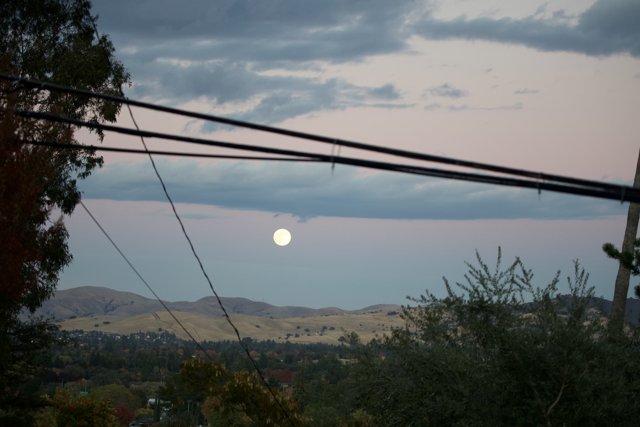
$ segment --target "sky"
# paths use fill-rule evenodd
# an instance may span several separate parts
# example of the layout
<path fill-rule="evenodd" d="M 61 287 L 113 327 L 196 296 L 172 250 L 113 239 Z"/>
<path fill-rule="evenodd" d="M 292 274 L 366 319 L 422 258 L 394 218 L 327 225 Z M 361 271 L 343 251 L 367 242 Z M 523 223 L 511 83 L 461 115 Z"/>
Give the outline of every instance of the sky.
<path fill-rule="evenodd" d="M 155 1 L 93 0 L 99 31 L 111 37 L 118 57 L 132 74 L 127 96 L 148 102 L 377 145 L 563 175 L 631 185 L 640 145 L 640 3 L 636 0 L 559 1 L 379 0 L 231 0 Z M 628 205 L 614 201 L 369 170 L 341 165 L 156 157 L 158 168 L 218 293 L 275 304 L 354 309 L 380 303 L 404 304 L 426 292 L 444 295 L 443 276 L 452 282 L 463 281 L 467 262 L 473 263 L 477 253 L 492 266 L 501 247 L 505 265 L 519 257 L 534 272 L 536 285 L 545 286 L 560 269 L 562 291 L 577 259 L 589 273 L 596 295 L 611 298 L 617 265 L 600 250 L 604 242 L 622 243 Z M 211 294 L 149 163 L 144 156 L 105 154 L 105 166 L 80 184 L 86 204 L 159 295 L 167 301 L 194 300 Z M 62 274 L 59 290 L 92 284 L 151 296 L 82 209 L 66 219 L 74 261 Z M 376 159 L 380 158 L 352 149 L 265 134 L 134 108 L 134 117 L 142 129 L 313 152 Z M 204 152 L 205 148 L 149 138 L 149 148 Z M 104 145 L 141 148 L 139 139 L 107 133 Z M 273 231 L 285 227 L 291 231 L 292 243 L 282 248 L 272 242 Z M 122 111 L 117 124 L 134 127 L 126 110 Z M 79 140 L 94 144 L 97 137 L 81 130 Z"/>

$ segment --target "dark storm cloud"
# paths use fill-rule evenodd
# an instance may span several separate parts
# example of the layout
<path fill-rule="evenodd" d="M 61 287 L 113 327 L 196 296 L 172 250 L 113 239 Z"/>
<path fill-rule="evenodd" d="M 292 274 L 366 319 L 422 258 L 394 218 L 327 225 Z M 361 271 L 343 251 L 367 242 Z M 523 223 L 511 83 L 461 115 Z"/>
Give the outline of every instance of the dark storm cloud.
<path fill-rule="evenodd" d="M 549 19 L 541 18 L 537 13 L 524 19 L 503 18 L 499 19 L 481 17 L 469 19 L 462 17 L 447 21 L 438 20 L 429 15 L 415 27 L 418 33 L 429 39 L 457 39 L 480 40 L 522 45 L 544 51 L 560 51 L 573 52 L 596 56 L 604 56 L 616 54 L 628 54 L 640 58 L 640 2 L 636 0 L 598 0 L 578 18 L 577 24 L 573 25 L 566 22 L 564 11 L 560 11 Z"/>
<path fill-rule="evenodd" d="M 338 165 L 333 172 L 329 165 L 218 163 L 201 166 L 189 161 L 172 162 L 160 161 L 160 170 L 174 199 L 180 202 L 211 205 L 234 209 L 254 210 L 288 214 L 304 219 L 322 216 L 400 219 L 475 219 L 534 218 L 555 219 L 596 218 L 624 213 L 626 207 L 619 203 L 544 192 L 539 196 L 535 191 L 514 189 L 389 173 L 362 174 L 356 169 Z M 84 197 L 91 198 L 160 201 L 164 199 L 156 178 L 146 164 L 112 166 L 100 171 L 83 183 Z"/>

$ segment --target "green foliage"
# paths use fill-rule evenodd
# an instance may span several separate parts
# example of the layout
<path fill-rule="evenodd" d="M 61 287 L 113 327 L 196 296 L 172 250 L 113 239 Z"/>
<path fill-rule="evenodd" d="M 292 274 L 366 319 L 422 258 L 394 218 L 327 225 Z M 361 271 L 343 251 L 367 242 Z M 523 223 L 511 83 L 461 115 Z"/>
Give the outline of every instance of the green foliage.
<path fill-rule="evenodd" d="M 143 405 L 128 388 L 120 384 L 109 384 L 91 389 L 90 395 L 94 400 L 101 401 L 106 401 L 116 408 L 125 407 L 131 411 L 132 411 Z"/>
<path fill-rule="evenodd" d="M 108 402 L 103 400 L 97 400 L 84 396 L 73 396 L 58 388 L 53 398 L 49 400 L 49 407 L 38 415 L 35 424 L 38 427 L 87 427 L 91 426 L 100 427 L 118 427 L 122 424 L 117 420 L 116 412 L 112 405 Z"/>
<path fill-rule="evenodd" d="M 621 251 L 615 247 L 612 243 L 605 243 L 602 248 L 605 253 L 611 258 L 618 260 L 621 265 L 629 270 L 633 276 L 640 276 L 640 239 L 636 239 L 634 243 L 633 252 Z M 637 297 L 640 298 L 640 285 L 637 285 L 634 289 Z"/>
<path fill-rule="evenodd" d="M 304 415 L 309 421 L 309 425 L 316 426 L 331 426 L 344 425 L 351 417 L 354 403 L 352 391 L 355 387 L 350 377 L 350 360 L 341 360 L 334 354 L 329 354 L 318 359 L 305 362 L 296 376 L 294 395 L 296 401 L 300 403 Z"/>
<path fill-rule="evenodd" d="M 60 150 L 24 145 L 25 141 L 39 141 L 73 143 L 73 129 L 66 125 L 23 119 L 13 114 L 16 109 L 35 110 L 101 122 L 115 121 L 119 106 L 108 102 L 25 88 L 5 82 L 0 85 L 0 192 L 2 204 L 2 245 L 12 249 L 11 256 L 2 256 L 2 309 L 26 306 L 31 312 L 53 292 L 59 271 L 71 260 L 66 244 L 66 231 L 61 221 L 50 221 L 52 209 L 69 214 L 81 198 L 76 183 L 78 178 L 84 178 L 103 161 L 93 153 L 73 150 Z M 114 94 L 121 94 L 121 85 L 129 80 L 123 66 L 113 57 L 113 47 L 107 37 L 96 37 L 95 19 L 90 12 L 90 3 L 85 0 L 6 0 L 0 4 L 0 72 Z"/>
<path fill-rule="evenodd" d="M 438 298 L 430 293 L 414 301 L 419 305 L 403 309 L 406 326 L 393 331 L 392 335 L 364 347 L 356 365 L 361 407 L 374 417 L 377 425 L 392 426 L 467 425 L 484 426 L 507 425 L 635 425 L 640 416 L 640 407 L 632 397 L 640 392 L 640 365 L 638 336 L 624 336 L 615 341 L 607 339 L 606 330 L 599 317 L 587 308 L 593 290 L 587 286 L 588 276 L 576 261 L 573 278 L 568 279 L 570 296 L 560 296 L 557 291 L 558 275 L 543 289 L 533 286 L 533 274 L 517 259 L 506 268 L 502 268 L 500 253 L 494 270 L 489 268 L 478 255 L 476 266 L 470 264 L 465 283 L 456 283 L 454 287 L 445 279 L 446 297 Z"/>
<path fill-rule="evenodd" d="M 4 329 L 0 335 L 0 344 L 3 349 L 11 349 L 10 353 L 0 354 L 0 385 L 3 391 L 0 395 L 0 425 L 26 426 L 31 424 L 31 414 L 44 404 L 39 397 L 38 393 L 39 385 L 38 376 L 41 370 L 41 366 L 46 362 L 46 348 L 57 340 L 54 326 L 45 322 L 35 321 L 21 321 L 14 317 L 0 319 L 0 323 Z"/>
<path fill-rule="evenodd" d="M 268 389 L 267 390 L 256 376 L 245 371 L 232 372 L 224 368 L 221 364 L 206 362 L 198 360 L 191 360 L 183 363 L 179 376 L 174 379 L 161 394 L 161 398 L 171 398 L 177 407 L 189 410 L 192 405 L 199 406 L 202 413 L 211 425 L 245 426 L 295 426 L 302 425 L 303 419 L 297 412 L 295 403 L 276 390 L 274 390 L 277 401 Z"/>
<path fill-rule="evenodd" d="M 52 342 L 54 326 L 42 319 L 22 320 L 21 312 L 32 313 L 54 292 L 60 271 L 71 261 L 65 225 L 55 214 L 70 214 L 81 198 L 76 181 L 86 177 L 103 161 L 92 152 L 62 150 L 24 145 L 26 141 L 74 143 L 73 129 L 68 126 L 24 119 L 14 114 L 16 109 L 35 110 L 102 122 L 115 120 L 119 107 L 111 103 L 49 92 L 42 92 L 4 82 L 0 83 L 0 248 L 0 342 L 0 424 L 30 424 L 31 408 L 39 406 L 39 398 L 25 387 L 36 370 L 43 349 Z M 121 85 L 129 80 L 123 66 L 113 57 L 113 47 L 107 37 L 95 37 L 95 19 L 90 12 L 90 3 L 85 0 L 5 0 L 0 3 L 0 72 L 115 94 L 121 94 Z"/>

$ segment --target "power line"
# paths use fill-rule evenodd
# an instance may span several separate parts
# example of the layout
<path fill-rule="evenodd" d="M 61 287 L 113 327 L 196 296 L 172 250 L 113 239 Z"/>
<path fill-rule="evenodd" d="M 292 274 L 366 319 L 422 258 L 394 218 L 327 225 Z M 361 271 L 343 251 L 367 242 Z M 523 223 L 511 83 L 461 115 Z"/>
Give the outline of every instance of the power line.
<path fill-rule="evenodd" d="M 152 155 L 147 146 L 143 136 L 140 136 L 142 144 L 148 156 L 157 177 L 162 187 L 166 197 L 170 204 L 174 214 L 178 222 L 196 260 L 214 295 L 228 322 L 235 332 L 240 346 L 242 347 L 257 373 L 277 404 L 283 412 L 288 421 L 293 425 L 290 414 L 280 401 L 272 389 L 267 382 L 264 376 L 251 355 L 248 349 L 242 342 L 239 332 L 230 318 L 219 296 L 215 290 L 209 277 L 205 270 L 203 265 L 196 251 L 172 200 L 168 192 L 164 182 L 157 168 Z M 135 118 L 130 104 L 126 104 L 131 118 L 137 130 L 140 130 Z M 94 19 L 92 23 L 95 34 L 99 38 L 99 33 Z"/>
<path fill-rule="evenodd" d="M 136 127 L 136 131 L 129 129 L 67 119 L 47 114 L 31 112 L 20 112 L 23 116 L 37 118 L 139 136 L 151 161 L 159 180 L 203 273 L 207 279 L 229 322 L 231 322 L 189 238 L 143 138 L 152 137 L 251 151 L 267 152 L 275 154 L 305 157 L 307 161 L 318 161 L 362 166 L 377 169 L 477 182 L 554 191 L 623 201 L 640 202 L 639 192 L 631 187 L 556 175 L 540 173 L 500 166 L 462 160 L 361 143 L 256 124 L 232 119 L 158 106 L 152 104 L 60 86 L 2 75 L 0 77 L 11 80 L 28 87 L 33 87 L 39 90 L 56 90 L 68 93 L 99 98 L 126 104 Z M 293 137 L 341 146 L 418 160 L 428 161 L 530 178 L 535 181 L 434 169 L 407 165 L 400 165 L 387 162 L 377 162 L 354 158 L 345 158 L 284 150 L 251 146 L 164 134 L 140 130 L 131 111 L 131 105 L 210 121 Z M 244 345 L 243 347 L 259 374 L 260 372 Z M 238 331 L 234 328 L 241 346 L 242 342 Z M 572 185 L 556 184 L 559 182 Z"/>
<path fill-rule="evenodd" d="M 455 171 L 355 158 L 307 152 L 237 143 L 208 139 L 127 128 L 67 118 L 47 113 L 17 110 L 16 114 L 25 117 L 52 121 L 133 136 L 155 138 L 239 150 L 313 159 L 318 161 L 364 167 L 373 169 L 407 173 L 433 177 L 496 185 L 534 189 L 540 191 L 544 190 L 569 194 L 594 197 L 604 199 L 640 203 L 640 190 L 633 187 L 596 182 L 594 187 L 575 185 L 560 184 L 543 180 L 532 180 L 507 177 L 499 175 L 490 175 Z"/>
<path fill-rule="evenodd" d="M 186 334 L 212 363 L 214 361 L 211 357 L 198 341 L 175 315 L 165 302 L 161 299 L 151 286 L 145 279 L 119 247 L 100 223 L 92 213 L 81 200 L 79 203 L 93 221 L 128 265 L 162 306 L 170 315 Z"/>
<path fill-rule="evenodd" d="M 49 90 L 96 98 L 162 112 L 213 122 L 291 137 L 340 146 L 395 156 L 468 168 L 484 170 L 504 174 L 525 177 L 542 181 L 560 182 L 580 186 L 619 190 L 620 186 L 613 184 L 578 178 L 532 171 L 441 156 L 369 144 L 292 130 L 253 123 L 245 121 L 158 105 L 107 94 L 103 94 L 40 81 L 31 80 L 0 73 L 0 79 L 12 81 L 21 85 L 39 90 Z"/>
<path fill-rule="evenodd" d="M 268 383 L 263 373 L 250 353 L 249 349 L 243 342 L 240 333 L 238 329 L 230 317 L 205 268 L 186 229 L 184 224 L 170 195 L 164 181 L 148 148 L 145 141 L 144 136 L 140 135 L 140 139 L 156 175 L 160 183 L 167 200 L 170 204 L 171 208 L 192 253 L 195 258 L 200 269 L 217 301 L 217 302 L 223 313 L 224 317 L 235 333 L 238 343 L 245 353 L 253 368 L 268 391 L 285 416 L 293 426 L 294 424 L 288 410 L 284 406 L 272 388 Z M 126 104 L 131 118 L 137 130 L 140 131 L 139 127 L 131 109 L 130 105 Z"/>
<path fill-rule="evenodd" d="M 242 347 L 257 373 L 262 381 L 287 418 L 291 421 L 290 413 L 284 407 L 266 380 L 263 374 L 250 354 L 249 350 L 243 343 L 238 330 L 231 320 L 219 296 L 213 287 L 211 280 L 206 272 L 180 217 L 161 177 L 153 159 L 152 154 L 148 149 L 142 135 L 140 135 L 143 145 L 145 149 L 144 153 L 148 155 L 154 170 L 160 182 L 166 197 L 170 203 L 174 214 L 178 221 L 184 235 L 188 242 L 192 252 L 196 259 L 198 264 L 217 300 L 219 305 L 222 310 L 227 321 L 233 329 L 240 345 Z M 132 119 L 137 128 L 137 125 L 129 104 L 126 104 Z M 137 271 L 125 257 L 125 261 L 132 267 L 143 281 L 144 281 Z M 197 343 L 197 341 L 185 328 L 185 331 L 192 340 Z M 174 315 L 174 319 L 181 325 L 178 319 Z M 0 74 L 0 78 L 4 78 L 4 74 Z M 19 85 L 23 84 L 14 80 Z M 110 240 L 115 247 L 115 243 L 110 239 Z M 124 258 L 124 256 L 118 248 L 118 250 Z"/>
<path fill-rule="evenodd" d="M 321 162 L 321 160 L 314 159 L 287 157 L 259 156 L 225 155 L 219 154 L 181 152 L 157 150 L 145 150 L 116 147 L 75 144 L 36 141 L 28 141 L 26 140 L 22 143 L 37 146 L 42 146 L 51 148 L 77 150 L 85 150 L 98 151 L 115 152 L 129 154 L 146 154 L 150 153 L 154 155 L 166 156 L 185 157 L 231 160 L 247 160 L 266 161 L 289 162 Z"/>

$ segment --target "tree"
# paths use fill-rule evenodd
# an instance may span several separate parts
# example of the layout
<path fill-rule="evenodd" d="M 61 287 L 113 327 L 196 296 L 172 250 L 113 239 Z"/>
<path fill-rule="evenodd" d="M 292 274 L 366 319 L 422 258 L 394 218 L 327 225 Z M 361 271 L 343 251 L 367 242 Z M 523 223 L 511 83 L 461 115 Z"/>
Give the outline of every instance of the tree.
<path fill-rule="evenodd" d="M 32 313 L 54 292 L 60 271 L 72 260 L 67 244 L 68 234 L 60 215 L 71 213 L 81 198 L 76 180 L 86 178 L 103 160 L 91 151 L 60 150 L 26 145 L 27 141 L 41 141 L 57 143 L 76 143 L 73 127 L 65 125 L 25 119 L 16 114 L 16 110 L 34 110 L 101 122 L 115 120 L 120 107 L 113 103 L 43 91 L 2 80 L 0 84 L 0 245 L 3 249 L 0 253 L 0 390 L 0 424 L 29 424 L 29 412 L 24 409 L 35 404 L 31 394 L 24 390 L 25 383 L 34 373 L 37 364 L 35 359 L 52 341 L 55 328 L 45 320 L 32 318 L 25 321 L 19 314 Z M 96 18 L 91 15 L 90 2 L 86 0 L 4 0 L 0 5 L 0 73 L 44 81 L 96 91 L 121 95 L 121 87 L 129 78 L 121 63 L 115 60 L 113 47 L 107 36 L 97 37 L 95 27 Z"/>
<path fill-rule="evenodd" d="M 193 409 L 199 407 L 197 415 L 201 412 L 210 425 L 244 426 L 303 426 L 303 419 L 297 412 L 297 405 L 275 389 L 276 401 L 270 391 L 266 389 L 256 376 L 245 371 L 230 371 L 220 364 L 196 360 L 183 362 L 180 373 L 161 391 L 160 398 L 172 400 L 177 408 L 187 409 L 187 416 L 191 418 Z"/>
<path fill-rule="evenodd" d="M 126 386 L 119 384 L 109 384 L 91 389 L 89 395 L 94 400 L 100 402 L 106 402 L 115 408 L 117 418 L 124 424 L 129 424 L 129 422 L 133 420 L 135 410 L 142 406 L 140 401 Z"/>
<path fill-rule="evenodd" d="M 621 252 L 617 250 L 611 243 L 606 243 L 602 248 L 608 255 L 621 261 L 617 273 L 614 291 L 613 303 L 610 318 L 610 331 L 614 333 L 620 333 L 623 329 L 625 309 L 629 286 L 631 261 L 633 260 L 634 242 L 636 243 L 638 226 L 640 218 L 640 204 L 634 203 L 629 204 L 627 219 Z M 640 152 L 639 154 L 634 181 L 634 188 L 640 188 Z M 636 287 L 636 292 L 640 297 L 640 290 Z"/>
<path fill-rule="evenodd" d="M 92 399 L 86 396 L 73 396 L 65 392 L 61 389 L 57 389 L 55 395 L 49 400 L 49 404 L 47 408 L 39 413 L 34 424 L 38 427 L 83 427 L 87 426 L 104 427 L 119 427 L 122 425 L 117 418 L 117 412 L 108 401 Z"/>
<path fill-rule="evenodd" d="M 328 354 L 310 362 L 305 360 L 295 376 L 294 397 L 300 405 L 304 415 L 308 418 L 310 426 L 342 426 L 351 425 L 348 421 L 354 421 L 352 424 L 358 425 L 355 421 L 366 419 L 366 413 L 360 411 L 354 414 L 353 407 L 354 407 L 353 396 L 354 384 L 349 375 L 351 370 L 349 365 L 339 360 L 337 354 Z M 355 338 L 354 334 L 349 334 L 351 341 Z"/>
<path fill-rule="evenodd" d="M 612 243 L 605 243 L 603 246 L 603 251 L 610 257 L 617 260 L 620 264 L 619 271 L 625 269 L 628 275 L 632 275 L 635 277 L 640 276 L 640 239 L 636 239 L 632 244 L 632 246 L 622 251 L 618 250 Z M 634 289 L 636 297 L 640 298 L 640 285 L 636 285 Z"/>
<path fill-rule="evenodd" d="M 375 419 L 375 425 L 390 426 L 471 425 L 478 426 L 511 425 L 529 426 L 549 425 L 635 425 L 640 414 L 640 407 L 633 397 L 640 393 L 640 361 L 636 353 L 640 342 L 636 334 L 609 341 L 603 319 L 588 306 L 593 290 L 587 286 L 588 275 L 576 261 L 573 278 L 568 280 L 571 295 L 558 295 L 558 275 L 544 288 L 533 287 L 533 275 L 518 259 L 503 269 L 499 253 L 495 270 L 491 268 L 478 256 L 476 265 L 469 264 L 465 282 L 452 286 L 445 279 L 446 297 L 438 298 L 430 293 L 414 301 L 419 305 L 403 309 L 406 326 L 394 330 L 391 336 L 373 342 L 364 348 L 356 365 L 361 407 Z"/>

